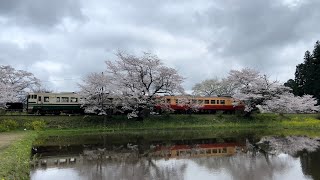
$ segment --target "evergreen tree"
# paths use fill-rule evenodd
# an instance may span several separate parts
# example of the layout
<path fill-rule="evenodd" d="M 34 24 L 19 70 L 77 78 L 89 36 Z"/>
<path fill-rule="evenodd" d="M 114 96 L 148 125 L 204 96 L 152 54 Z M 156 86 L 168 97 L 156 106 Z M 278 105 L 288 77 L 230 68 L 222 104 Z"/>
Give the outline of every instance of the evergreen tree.
<path fill-rule="evenodd" d="M 318 99 L 318 105 L 320 102 L 320 42 L 318 41 L 317 41 L 314 47 L 313 53 L 312 54 L 308 51 L 305 52 L 304 61 L 303 63 L 297 65 L 296 68 L 295 77 L 294 82 L 292 79 L 288 80 L 285 84 L 285 86 L 292 88 L 293 93 L 296 95 L 302 96 L 307 94 L 312 95 Z"/>
<path fill-rule="evenodd" d="M 314 47 L 313 54 L 312 62 L 312 66 L 310 74 L 313 75 L 309 78 L 312 80 L 312 86 L 311 92 L 310 94 L 314 95 L 318 100 L 319 103 L 320 101 L 320 42 L 318 41 L 317 41 Z"/>

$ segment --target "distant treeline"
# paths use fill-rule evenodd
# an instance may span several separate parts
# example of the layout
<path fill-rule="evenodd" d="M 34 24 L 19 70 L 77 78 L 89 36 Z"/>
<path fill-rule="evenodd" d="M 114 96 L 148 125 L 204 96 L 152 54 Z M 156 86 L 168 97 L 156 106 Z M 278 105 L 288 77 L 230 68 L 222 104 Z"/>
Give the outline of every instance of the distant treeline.
<path fill-rule="evenodd" d="M 318 100 L 318 104 L 320 104 L 320 41 L 316 41 L 313 52 L 307 51 L 305 52 L 304 61 L 303 63 L 296 65 L 295 79 L 289 79 L 284 85 L 288 87 L 292 88 L 293 94 L 296 95 L 301 96 L 307 94 L 313 95 Z"/>

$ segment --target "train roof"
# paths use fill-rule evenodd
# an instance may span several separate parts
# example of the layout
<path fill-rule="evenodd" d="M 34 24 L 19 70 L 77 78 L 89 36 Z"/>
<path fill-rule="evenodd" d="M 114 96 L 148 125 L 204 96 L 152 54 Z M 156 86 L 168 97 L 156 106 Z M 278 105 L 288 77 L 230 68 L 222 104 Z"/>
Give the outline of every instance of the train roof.
<path fill-rule="evenodd" d="M 209 98 L 234 98 L 231 96 L 200 96 L 186 95 L 176 95 L 178 96 L 172 95 L 165 95 L 163 96 L 159 96 L 162 97 L 170 97 L 185 98 L 204 98 L 202 99 Z"/>
<path fill-rule="evenodd" d="M 41 93 L 34 92 L 30 92 L 32 93 L 28 93 L 28 95 L 79 95 L 77 93 L 73 92 L 64 92 L 54 93 L 40 92 Z"/>

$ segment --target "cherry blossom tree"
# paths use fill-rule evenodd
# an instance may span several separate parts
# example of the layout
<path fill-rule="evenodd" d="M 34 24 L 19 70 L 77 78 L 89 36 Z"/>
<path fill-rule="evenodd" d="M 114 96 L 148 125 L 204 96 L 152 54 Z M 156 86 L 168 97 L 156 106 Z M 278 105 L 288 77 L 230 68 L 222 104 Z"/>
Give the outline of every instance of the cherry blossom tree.
<path fill-rule="evenodd" d="M 82 97 L 81 102 L 84 108 L 86 113 L 94 113 L 102 115 L 106 115 L 108 110 L 114 110 L 118 104 L 117 100 L 118 100 L 117 96 L 116 95 L 116 90 L 112 84 L 111 85 L 111 80 L 109 76 L 103 73 L 92 73 L 88 75 L 83 79 L 83 83 L 79 84 L 80 90 L 79 94 Z"/>
<path fill-rule="evenodd" d="M 133 112 L 128 117 L 142 117 L 142 111 L 154 107 L 155 103 L 156 97 L 161 94 L 171 94 L 184 92 L 181 84 L 183 81 L 183 77 L 179 75 L 175 69 L 168 67 L 164 66 L 160 59 L 157 56 L 150 53 L 144 53 L 143 56 L 139 57 L 132 55 L 127 54 L 119 51 L 116 55 L 117 55 L 118 59 L 114 61 L 106 61 L 107 67 L 107 73 L 110 75 L 112 84 L 118 89 L 121 93 L 123 104 L 123 108 Z"/>
<path fill-rule="evenodd" d="M 310 95 L 298 96 L 294 96 L 294 94 L 290 93 L 284 93 L 277 96 L 271 100 L 267 100 L 261 107 L 261 110 L 267 112 L 271 112 L 283 114 L 284 113 L 313 113 L 318 112 L 320 111 L 320 107 L 316 105 L 318 100 L 314 98 Z"/>
<path fill-rule="evenodd" d="M 192 87 L 193 93 L 194 95 L 203 96 L 211 96 L 230 95 L 234 95 L 235 85 L 234 83 L 229 81 L 229 79 L 225 79 L 219 80 L 218 78 L 214 78 L 212 79 L 208 79 L 194 85 L 193 89 Z"/>
<path fill-rule="evenodd" d="M 290 88 L 286 87 L 282 85 L 277 81 L 273 81 L 269 80 L 267 76 L 261 74 L 257 71 L 252 69 L 246 68 L 241 70 L 232 70 L 229 72 L 228 81 L 234 83 L 236 87 L 236 92 L 233 97 L 242 101 L 245 103 L 245 110 L 249 116 L 253 110 L 257 108 L 257 105 L 262 105 L 268 100 L 270 100 L 279 95 L 289 92 Z"/>
<path fill-rule="evenodd" d="M 35 86 L 37 86 L 40 84 L 38 79 L 31 73 L 23 70 L 17 70 L 10 66 L 8 66 L 0 65 L 0 107 L 4 107 L 7 101 L 8 102 L 14 102 L 24 100 L 22 99 L 26 97 L 26 91 L 31 89 Z"/>
<path fill-rule="evenodd" d="M 203 101 L 201 102 L 196 100 L 193 96 L 189 96 L 185 95 L 186 96 L 181 96 L 181 98 L 178 98 L 178 105 L 184 108 L 184 110 L 190 114 L 194 112 L 198 112 L 200 109 L 204 107 L 204 105 Z"/>

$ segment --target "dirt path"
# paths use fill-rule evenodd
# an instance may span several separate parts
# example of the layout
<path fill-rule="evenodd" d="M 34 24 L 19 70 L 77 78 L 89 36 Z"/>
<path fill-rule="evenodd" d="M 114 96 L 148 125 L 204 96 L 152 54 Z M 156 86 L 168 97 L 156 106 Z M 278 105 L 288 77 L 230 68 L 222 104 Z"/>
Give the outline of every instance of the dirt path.
<path fill-rule="evenodd" d="M 0 151 L 7 147 L 13 142 L 24 137 L 27 134 L 24 132 L 7 132 L 3 133 L 0 133 Z"/>

